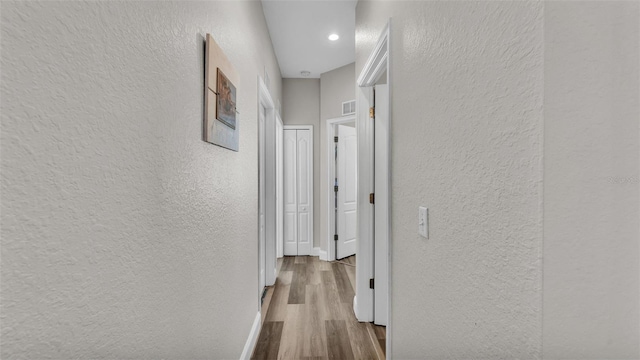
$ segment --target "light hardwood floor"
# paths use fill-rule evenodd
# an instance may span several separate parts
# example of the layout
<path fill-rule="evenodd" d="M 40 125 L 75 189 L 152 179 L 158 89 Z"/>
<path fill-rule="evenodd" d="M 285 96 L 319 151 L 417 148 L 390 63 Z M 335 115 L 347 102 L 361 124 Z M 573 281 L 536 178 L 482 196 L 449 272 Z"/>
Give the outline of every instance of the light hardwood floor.
<path fill-rule="evenodd" d="M 359 323 L 353 313 L 353 300 L 355 284 L 355 256 L 336 262 L 323 262 L 316 257 L 304 256 L 280 258 L 278 262 L 279 273 L 275 285 L 269 288 L 263 304 L 263 324 L 252 359 L 384 359 L 385 328 L 368 323 Z"/>

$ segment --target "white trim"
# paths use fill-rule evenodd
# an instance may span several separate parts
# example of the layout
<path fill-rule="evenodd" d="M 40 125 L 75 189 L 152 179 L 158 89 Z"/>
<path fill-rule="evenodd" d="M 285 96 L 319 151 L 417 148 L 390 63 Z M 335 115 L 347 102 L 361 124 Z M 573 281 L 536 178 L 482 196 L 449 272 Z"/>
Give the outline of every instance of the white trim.
<path fill-rule="evenodd" d="M 357 80 L 357 91 L 358 101 L 357 106 L 358 150 L 358 232 L 356 272 L 356 298 L 354 298 L 354 311 L 359 321 L 374 321 L 374 292 L 368 288 L 368 280 L 374 276 L 374 245 L 372 240 L 375 235 L 374 224 L 374 208 L 368 204 L 368 194 L 374 192 L 374 147 L 373 136 L 375 124 L 369 120 L 369 104 L 373 103 L 372 87 L 386 71 L 387 82 L 389 86 L 388 113 L 388 120 L 391 124 L 392 84 L 391 80 L 390 51 L 391 19 L 389 19 Z M 389 236 L 387 246 L 387 298 L 388 320 L 386 342 L 386 357 L 390 359 L 392 330 L 391 317 L 391 279 L 390 275 L 391 263 L 391 239 Z M 382 196 L 390 200 L 391 180 L 386 189 L 379 189 L 375 197 Z M 390 230 L 391 209 L 388 203 L 387 210 L 387 223 Z M 388 141 L 386 149 L 381 149 L 390 155 L 390 141 Z M 389 166 L 389 175 L 392 170 Z M 390 128 L 388 133 L 390 138 Z"/>
<path fill-rule="evenodd" d="M 277 276 L 275 228 L 276 221 L 275 216 L 276 212 L 275 195 L 275 120 L 275 106 L 269 91 L 262 78 L 258 75 L 258 109 L 262 106 L 266 111 L 266 116 L 264 126 L 265 134 L 258 134 L 259 142 L 265 141 L 265 195 L 259 194 L 259 200 L 264 196 L 265 206 L 265 286 L 270 286 L 274 284 Z M 258 308 L 260 311 L 261 290 L 258 295 Z M 259 218 L 258 221 L 258 232 L 260 231 L 259 226 Z M 269 138 L 273 138 L 273 141 L 269 142 Z M 259 257 L 263 254 L 258 253 Z M 260 189 L 260 183 L 258 189 Z"/>
<path fill-rule="evenodd" d="M 310 256 L 314 256 L 319 257 L 320 253 L 320 248 L 318 247 L 314 247 L 311 249 Z"/>
<path fill-rule="evenodd" d="M 364 87 L 373 86 L 381 76 L 384 71 L 388 69 L 389 47 L 389 41 L 391 18 L 382 31 L 375 48 L 370 55 L 358 78 L 357 83 L 359 87 Z"/>
<path fill-rule="evenodd" d="M 326 121 L 327 161 L 327 184 L 328 186 L 326 207 L 327 221 L 327 257 L 328 255 L 327 261 L 334 261 L 336 257 L 335 241 L 333 239 L 335 229 L 334 226 L 335 218 L 332 203 L 334 191 L 333 192 L 335 162 L 332 145 L 335 134 L 335 125 L 356 122 L 356 114 L 335 118 L 329 119 Z"/>
<path fill-rule="evenodd" d="M 387 272 L 387 309 L 388 323 L 386 328 L 385 355 L 386 359 L 391 359 L 392 349 L 391 343 L 392 335 L 390 331 L 391 327 L 391 319 L 392 297 L 391 299 L 392 285 L 391 271 L 392 265 L 392 248 L 391 219 L 392 215 L 391 208 L 392 181 L 391 176 L 391 141 L 392 107 L 392 95 L 393 91 L 392 86 L 392 77 L 393 73 L 392 69 L 391 44 L 391 17 L 386 27 L 387 49 L 386 65 L 387 73 L 388 95 L 388 121 L 389 125 L 388 134 L 388 156 L 389 162 L 388 167 L 389 171 L 388 178 L 388 189 L 387 198 L 389 199 L 387 212 L 388 216 L 388 225 L 389 233 L 387 247 Z"/>
<path fill-rule="evenodd" d="M 353 303 L 353 308 L 354 314 L 358 311 L 356 310 L 358 307 L 357 302 L 358 304 L 357 300 L 357 296 L 355 295 L 354 294 Z"/>
<path fill-rule="evenodd" d="M 242 352 L 240 356 L 240 360 L 249 360 L 254 350 L 260 332 L 261 326 L 261 314 L 262 313 L 258 312 L 255 318 L 251 329 Z"/>
<path fill-rule="evenodd" d="M 369 202 L 369 194 L 374 192 L 373 173 L 373 137 L 374 125 L 369 116 L 369 105 L 373 100 L 373 91 L 371 87 L 359 88 L 357 90 L 357 113 L 358 171 L 357 180 L 358 188 L 357 223 L 358 221 L 356 252 L 357 256 L 356 267 L 356 287 L 355 292 L 358 298 L 355 314 L 358 320 L 362 322 L 372 322 L 374 314 L 374 292 L 369 287 L 369 280 L 374 274 L 374 253 L 373 249 L 374 223 L 374 208 Z"/>
<path fill-rule="evenodd" d="M 389 125 L 389 86 L 385 84 L 375 85 L 375 136 L 374 163 L 375 193 L 374 247 L 374 277 L 377 283 L 374 292 L 374 324 L 388 326 L 388 311 L 389 255 L 390 223 L 389 211 L 390 205 L 389 197 L 390 191 L 390 161 L 389 156 L 390 152 Z"/>
<path fill-rule="evenodd" d="M 319 259 L 323 261 L 328 261 L 327 256 L 327 252 L 323 250 L 320 250 L 319 253 Z"/>
<path fill-rule="evenodd" d="M 284 125 L 279 113 L 276 110 L 276 170 L 277 172 L 279 163 L 279 174 L 276 173 L 276 233 L 276 257 L 279 258 L 283 257 L 284 237 L 284 193 L 283 189 L 284 177 L 284 159 L 283 155 L 284 141 L 283 135 Z"/>

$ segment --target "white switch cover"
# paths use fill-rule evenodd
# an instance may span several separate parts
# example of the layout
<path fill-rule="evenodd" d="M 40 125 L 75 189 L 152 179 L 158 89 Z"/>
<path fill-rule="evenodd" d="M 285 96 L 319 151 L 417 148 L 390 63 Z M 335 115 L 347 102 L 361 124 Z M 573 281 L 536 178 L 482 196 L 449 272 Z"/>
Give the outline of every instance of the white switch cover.
<path fill-rule="evenodd" d="M 428 209 L 425 207 L 420 206 L 419 209 L 419 216 L 418 231 L 419 235 L 420 235 L 428 239 Z"/>

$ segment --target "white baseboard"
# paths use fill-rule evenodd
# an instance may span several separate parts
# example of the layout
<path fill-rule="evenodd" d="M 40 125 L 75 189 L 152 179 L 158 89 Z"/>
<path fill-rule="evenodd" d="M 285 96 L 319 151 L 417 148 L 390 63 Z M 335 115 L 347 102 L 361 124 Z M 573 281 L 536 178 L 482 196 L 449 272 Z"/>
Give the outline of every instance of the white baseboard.
<path fill-rule="evenodd" d="M 319 247 L 315 247 L 311 249 L 310 256 L 319 256 L 320 254 L 320 249 Z"/>
<path fill-rule="evenodd" d="M 322 250 L 319 250 L 319 259 L 324 261 L 328 261 L 327 254 L 327 252 Z"/>
<path fill-rule="evenodd" d="M 359 321 L 358 314 L 357 297 L 357 295 L 354 295 L 353 304 L 353 308 L 354 314 Z"/>
<path fill-rule="evenodd" d="M 242 353 L 239 360 L 250 360 L 259 336 L 260 331 L 261 319 L 261 314 L 262 313 L 258 312 L 255 318 L 248 338 L 246 342 Z"/>

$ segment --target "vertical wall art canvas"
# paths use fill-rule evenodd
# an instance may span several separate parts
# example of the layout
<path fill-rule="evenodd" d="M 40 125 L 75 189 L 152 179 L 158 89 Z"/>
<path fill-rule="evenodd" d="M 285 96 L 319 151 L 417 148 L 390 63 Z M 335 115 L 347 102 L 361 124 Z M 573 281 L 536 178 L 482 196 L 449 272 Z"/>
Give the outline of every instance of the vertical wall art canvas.
<path fill-rule="evenodd" d="M 210 143 L 235 151 L 239 151 L 239 138 L 240 122 L 237 101 L 237 86 L 239 78 L 233 66 L 211 35 L 206 35 L 205 58 L 205 103 L 203 129 L 203 140 Z"/>
<path fill-rule="evenodd" d="M 221 121 L 232 129 L 236 129 L 236 88 L 229 80 L 219 68 L 217 70 L 217 95 L 216 118 Z"/>

